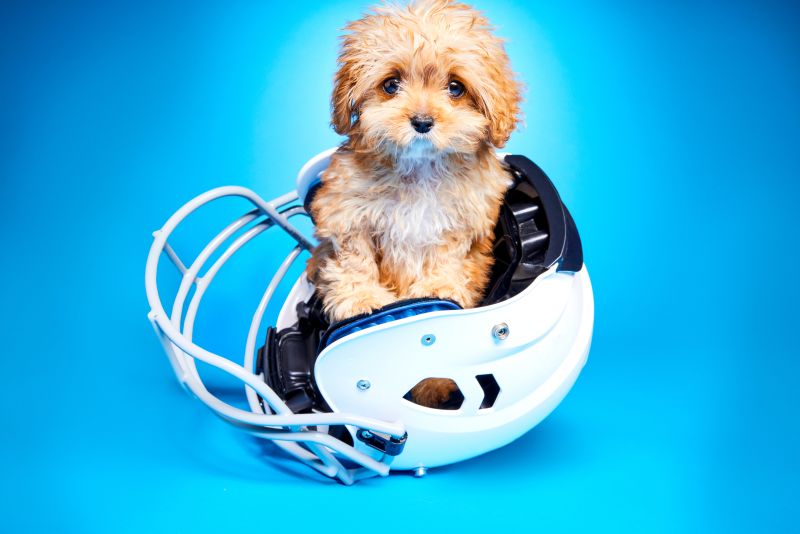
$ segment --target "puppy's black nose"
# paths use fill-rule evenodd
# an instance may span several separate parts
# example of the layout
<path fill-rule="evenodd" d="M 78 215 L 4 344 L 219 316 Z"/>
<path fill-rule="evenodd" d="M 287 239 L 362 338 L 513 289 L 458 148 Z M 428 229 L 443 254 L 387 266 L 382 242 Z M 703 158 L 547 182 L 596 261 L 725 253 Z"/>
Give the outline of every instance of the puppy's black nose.
<path fill-rule="evenodd" d="M 432 128 L 434 123 L 433 118 L 429 116 L 413 116 L 410 121 L 415 130 L 419 133 L 425 133 L 429 132 Z"/>

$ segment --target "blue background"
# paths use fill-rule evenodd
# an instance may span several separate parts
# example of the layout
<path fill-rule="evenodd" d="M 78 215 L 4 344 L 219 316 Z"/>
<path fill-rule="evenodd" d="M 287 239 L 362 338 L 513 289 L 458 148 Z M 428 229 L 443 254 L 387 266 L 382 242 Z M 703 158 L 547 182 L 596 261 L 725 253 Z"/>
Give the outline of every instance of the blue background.
<path fill-rule="evenodd" d="M 548 420 L 512 445 L 471 461 L 432 471 L 422 480 L 402 474 L 345 487 L 308 476 L 308 470 L 272 460 L 178 389 L 148 323 L 142 276 L 151 233 L 184 201 L 216 185 L 241 184 L 269 198 L 290 189 L 294 174 L 309 157 L 340 141 L 328 126 L 328 101 L 339 29 L 365 7 L 362 2 L 150 3 L 4 2 L 0 8 L 0 231 L 2 235 L 2 324 L 0 526 L 3 531 L 142 532 L 286 528 L 500 531 L 513 527 L 549 531 L 775 531 L 797 529 L 798 462 L 796 305 L 797 202 L 799 166 L 800 20 L 796 6 L 778 2 L 577 2 L 561 6 L 543 2 L 478 2 L 504 35 L 516 71 L 527 84 L 526 125 L 514 135 L 508 149 L 535 159 L 552 176 L 580 227 L 596 293 L 596 334 L 588 365 L 571 394 Z M 258 283 L 247 301 L 233 300 L 253 279 L 228 276 L 228 289 L 215 296 L 228 312 L 203 311 L 197 325 L 213 348 L 242 347 L 248 319 L 275 259 L 267 250 L 245 262 Z M 188 231 L 179 253 L 191 257 L 202 237 Z"/>

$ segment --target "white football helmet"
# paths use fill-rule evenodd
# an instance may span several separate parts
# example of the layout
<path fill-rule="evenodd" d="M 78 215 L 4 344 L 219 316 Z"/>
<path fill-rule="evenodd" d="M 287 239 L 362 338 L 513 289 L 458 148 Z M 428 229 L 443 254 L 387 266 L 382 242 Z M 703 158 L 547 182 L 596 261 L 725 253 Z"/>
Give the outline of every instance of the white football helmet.
<path fill-rule="evenodd" d="M 508 190 L 495 233 L 495 265 L 483 305 L 465 310 L 452 301 L 433 299 L 404 300 L 368 315 L 329 325 L 312 285 L 301 275 L 285 299 L 275 325 L 267 329 L 266 342 L 260 338 L 265 310 L 293 262 L 314 245 L 313 237 L 300 231 L 291 218 L 308 216 L 306 209 L 334 148 L 313 158 L 299 172 L 296 190 L 268 202 L 246 188 L 230 186 L 210 190 L 182 206 L 154 235 L 145 274 L 150 319 L 181 385 L 223 419 L 252 434 L 271 441 L 302 462 L 348 485 L 363 477 L 388 474 L 390 469 L 414 471 L 421 475 L 429 468 L 464 460 L 503 446 L 529 431 L 554 409 L 573 385 L 587 358 L 592 335 L 594 306 L 592 290 L 575 224 L 549 179 L 535 164 L 521 156 L 501 155 L 515 183 Z M 287 232 L 296 243 L 276 272 L 254 313 L 241 363 L 211 352 L 191 341 L 199 304 L 216 274 L 240 248 L 273 226 Z M 231 195 L 251 201 L 253 208 L 219 232 L 190 264 L 183 262 L 167 242 L 170 236 L 188 215 L 206 204 Z M 230 405 L 210 392 L 196 369 L 195 359 L 210 364 L 241 381 L 249 410 Z M 418 383 L 430 377 L 453 379 L 458 389 L 438 409 L 416 405 L 409 391 Z M 165 253 L 182 277 L 170 313 L 165 312 L 157 282 L 158 263 Z"/>

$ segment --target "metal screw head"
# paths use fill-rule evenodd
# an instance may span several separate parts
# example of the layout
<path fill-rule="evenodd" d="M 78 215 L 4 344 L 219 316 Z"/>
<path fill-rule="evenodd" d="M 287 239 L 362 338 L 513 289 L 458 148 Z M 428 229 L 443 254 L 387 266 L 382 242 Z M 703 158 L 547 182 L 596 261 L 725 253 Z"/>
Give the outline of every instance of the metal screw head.
<path fill-rule="evenodd" d="M 492 332 L 493 337 L 497 339 L 502 340 L 507 338 L 510 332 L 508 325 L 505 323 L 499 323 L 493 327 Z"/>
<path fill-rule="evenodd" d="M 418 466 L 414 471 L 414 476 L 418 478 L 425 476 L 427 472 L 427 468 L 423 466 Z"/>
<path fill-rule="evenodd" d="M 371 384 L 368 380 L 362 379 L 357 382 L 357 388 L 362 391 L 368 390 L 371 386 Z"/>
<path fill-rule="evenodd" d="M 435 343 L 436 339 L 435 335 L 431 334 L 425 334 L 421 339 L 421 343 L 425 346 L 429 346 Z"/>
<path fill-rule="evenodd" d="M 366 430 L 364 430 L 361 434 L 361 436 L 365 439 L 370 439 L 372 438 L 372 434 L 370 431 Z"/>

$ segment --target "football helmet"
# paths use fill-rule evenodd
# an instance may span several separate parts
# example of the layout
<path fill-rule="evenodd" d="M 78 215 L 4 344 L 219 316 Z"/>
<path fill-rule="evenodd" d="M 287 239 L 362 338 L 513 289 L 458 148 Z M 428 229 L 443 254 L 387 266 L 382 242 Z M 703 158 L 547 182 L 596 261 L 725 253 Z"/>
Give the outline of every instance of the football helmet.
<path fill-rule="evenodd" d="M 301 254 L 312 249 L 316 242 L 292 220 L 308 216 L 307 207 L 335 148 L 312 158 L 300 171 L 295 190 L 268 202 L 247 188 L 230 186 L 213 189 L 184 204 L 156 233 L 147 259 L 145 279 L 150 320 L 180 384 L 221 418 L 251 434 L 271 441 L 291 456 L 344 484 L 395 470 L 409 470 L 421 475 L 429 468 L 461 461 L 501 447 L 529 431 L 553 410 L 571 388 L 586 361 L 592 337 L 594 307 L 592 289 L 575 223 L 549 179 L 536 164 L 522 156 L 500 155 L 514 182 L 507 192 L 495 230 L 494 267 L 482 305 L 466 310 L 449 300 L 421 299 L 401 301 L 371 313 L 330 325 L 313 286 L 301 274 L 286 296 L 276 294 L 280 283 Z M 245 245 L 270 230 L 288 233 L 294 245 L 276 271 L 253 313 L 243 356 L 238 360 L 208 351 L 192 341 L 198 308 L 214 276 Z M 188 215 L 220 198 L 233 196 L 245 198 L 253 207 L 221 230 L 191 262 L 184 262 L 167 241 Z M 220 399 L 200 376 L 196 360 L 218 368 L 240 382 L 248 410 Z M 457 386 L 446 402 L 435 408 L 415 404 L 411 390 L 426 378 L 450 378 Z M 165 310 L 158 287 L 159 260 L 165 255 L 178 270 L 180 282 L 169 313 Z M 278 297 L 283 302 L 274 325 L 264 328 L 267 305 Z"/>

